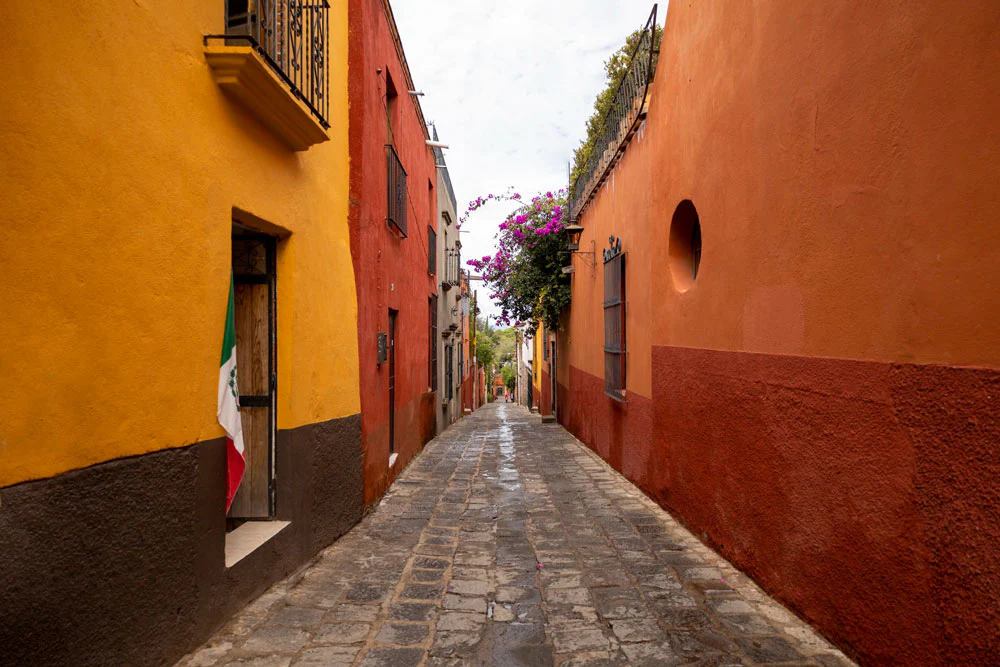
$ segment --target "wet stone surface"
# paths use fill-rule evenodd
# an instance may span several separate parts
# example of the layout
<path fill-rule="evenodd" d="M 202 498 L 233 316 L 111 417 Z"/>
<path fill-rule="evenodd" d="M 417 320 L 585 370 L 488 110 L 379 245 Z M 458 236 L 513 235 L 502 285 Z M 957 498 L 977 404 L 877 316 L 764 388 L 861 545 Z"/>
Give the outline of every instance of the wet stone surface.
<path fill-rule="evenodd" d="M 178 663 L 184 667 L 227 665 L 532 665 L 588 666 L 609 665 L 853 665 L 849 660 L 694 537 L 567 432 L 514 405 L 489 405 L 458 422 L 429 444 L 400 477 L 374 512 L 302 571 L 275 586 L 230 621 L 205 646 Z"/>

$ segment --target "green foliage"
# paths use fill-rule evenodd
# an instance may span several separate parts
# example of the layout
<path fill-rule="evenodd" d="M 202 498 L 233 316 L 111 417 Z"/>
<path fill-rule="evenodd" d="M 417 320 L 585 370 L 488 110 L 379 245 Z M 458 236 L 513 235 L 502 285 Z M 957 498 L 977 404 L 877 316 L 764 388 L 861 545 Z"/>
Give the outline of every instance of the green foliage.
<path fill-rule="evenodd" d="M 494 342 L 492 337 L 488 331 L 481 330 L 477 332 L 476 343 L 476 353 L 478 364 L 488 369 L 492 366 L 494 359 Z"/>
<path fill-rule="evenodd" d="M 479 272 L 492 291 L 490 295 L 502 311 L 498 321 L 516 326 L 525 325 L 531 333 L 536 329 L 538 320 L 542 320 L 549 329 L 558 330 L 560 313 L 570 303 L 570 279 L 561 270 L 567 260 L 565 228 L 566 194 L 565 189 L 535 197 L 512 213 L 499 226 L 497 237 L 497 252 L 493 255 L 467 261 Z M 480 198 L 470 204 L 470 210 L 477 210 L 485 200 L 508 199 L 521 202 L 519 194 L 490 196 L 486 199 Z"/>
<path fill-rule="evenodd" d="M 517 377 L 516 372 L 512 366 L 508 365 L 502 368 L 501 372 L 501 376 L 504 384 L 509 391 L 513 392 L 516 388 Z"/>
<path fill-rule="evenodd" d="M 586 123 L 586 137 L 574 152 L 574 158 L 569 182 L 574 183 L 585 168 L 597 149 L 603 151 L 605 147 L 595 147 L 603 128 L 603 120 L 610 109 L 614 100 L 614 95 L 629 69 L 633 53 L 638 46 L 643 33 L 641 29 L 635 31 L 627 37 L 624 45 L 612 54 L 604 64 L 606 79 L 606 86 L 595 98 L 593 113 Z M 658 48 L 663 30 L 657 24 L 654 28 L 654 50 Z M 642 55 L 649 54 L 645 50 Z"/>

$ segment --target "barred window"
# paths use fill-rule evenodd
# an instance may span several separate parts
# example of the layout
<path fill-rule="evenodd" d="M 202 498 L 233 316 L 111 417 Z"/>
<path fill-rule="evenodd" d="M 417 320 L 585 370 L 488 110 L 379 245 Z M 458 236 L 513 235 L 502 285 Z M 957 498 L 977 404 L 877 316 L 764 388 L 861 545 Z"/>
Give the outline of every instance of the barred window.
<path fill-rule="evenodd" d="M 432 227 L 428 226 L 428 272 L 432 275 L 436 275 L 436 248 L 437 236 L 435 231 Z"/>
<path fill-rule="evenodd" d="M 621 250 L 621 240 L 612 236 L 609 248 L 604 250 L 604 319 L 605 341 L 604 345 L 605 367 L 605 394 L 621 402 L 625 400 L 626 372 L 625 354 L 626 348 L 625 293 L 626 288 L 625 271 L 625 256 Z"/>
<path fill-rule="evenodd" d="M 454 345 L 449 345 L 445 347 L 445 374 L 446 386 L 445 391 L 446 397 L 449 401 L 453 398 L 454 386 L 453 370 L 454 368 Z"/>

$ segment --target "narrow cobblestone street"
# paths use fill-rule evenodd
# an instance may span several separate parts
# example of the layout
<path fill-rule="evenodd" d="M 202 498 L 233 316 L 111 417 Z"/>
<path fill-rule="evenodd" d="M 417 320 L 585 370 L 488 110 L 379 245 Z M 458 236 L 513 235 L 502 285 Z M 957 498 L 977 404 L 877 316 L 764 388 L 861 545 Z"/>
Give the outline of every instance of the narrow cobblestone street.
<path fill-rule="evenodd" d="M 374 513 L 323 553 L 312 565 L 272 588 L 219 631 L 207 645 L 178 664 L 188 667 L 234 664 L 263 666 L 314 665 L 414 666 L 419 665 L 711 665 L 784 664 L 833 666 L 852 664 L 810 628 L 779 606 L 558 425 L 542 425 L 539 418 L 514 405 L 492 404 L 460 421 L 430 443 L 399 479 Z"/>

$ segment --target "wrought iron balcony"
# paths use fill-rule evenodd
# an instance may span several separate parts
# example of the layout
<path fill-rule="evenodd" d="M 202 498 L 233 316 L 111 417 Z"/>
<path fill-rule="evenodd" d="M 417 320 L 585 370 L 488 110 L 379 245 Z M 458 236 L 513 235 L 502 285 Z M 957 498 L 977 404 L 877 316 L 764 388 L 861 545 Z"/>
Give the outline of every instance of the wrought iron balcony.
<path fill-rule="evenodd" d="M 459 286 L 461 274 L 460 263 L 461 258 L 459 249 L 455 248 L 446 250 L 445 265 L 445 271 L 441 285 L 443 290 L 449 290 L 454 286 Z"/>
<path fill-rule="evenodd" d="M 386 147 L 387 161 L 387 189 L 388 205 L 387 220 L 390 225 L 394 227 L 403 238 L 407 238 L 407 186 L 406 181 L 407 175 L 393 146 L 389 143 Z"/>
<path fill-rule="evenodd" d="M 570 219 L 574 221 L 592 198 L 622 153 L 644 117 L 649 86 L 652 81 L 658 53 L 657 34 L 657 5 L 654 5 L 637 44 L 631 55 L 629 67 L 614 95 L 612 104 L 602 120 L 600 135 L 595 143 L 589 160 L 570 187 L 569 203 L 570 209 Z"/>
<path fill-rule="evenodd" d="M 304 103 L 325 128 L 329 128 L 329 73 L 327 67 L 327 36 L 329 32 L 329 5 L 327 0 L 226 0 L 226 35 L 210 35 L 207 39 L 224 40 L 227 45 L 246 44 L 254 48 L 273 70 L 288 86 L 293 95 Z"/>

